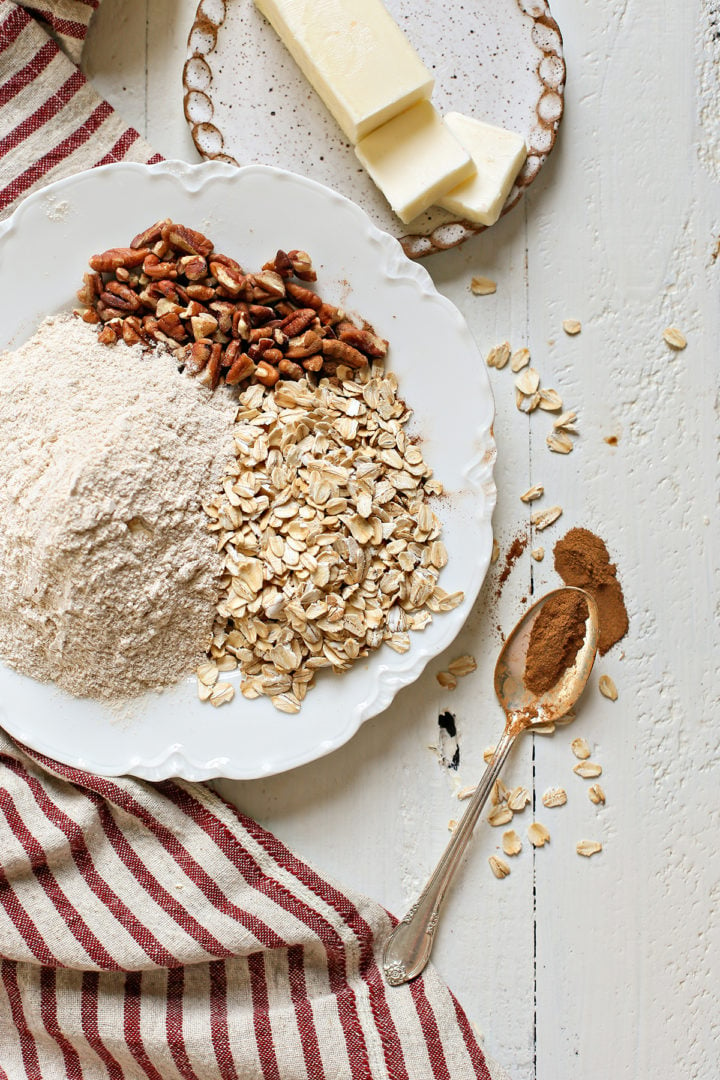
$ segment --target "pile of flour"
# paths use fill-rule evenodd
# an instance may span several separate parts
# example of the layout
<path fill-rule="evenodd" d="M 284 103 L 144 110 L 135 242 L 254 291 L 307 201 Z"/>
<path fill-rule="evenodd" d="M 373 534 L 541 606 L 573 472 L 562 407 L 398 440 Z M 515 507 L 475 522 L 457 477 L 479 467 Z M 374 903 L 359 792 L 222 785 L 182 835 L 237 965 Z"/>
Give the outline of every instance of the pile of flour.
<path fill-rule="evenodd" d="M 75 695 L 117 700 L 169 685 L 191 672 L 209 645 L 223 565 L 201 504 L 220 486 L 232 457 L 232 423 L 237 406 L 226 393 L 211 393 L 179 374 L 171 357 L 120 344 L 109 348 L 97 342 L 95 330 L 72 315 L 48 318 L 30 340 L 15 352 L 0 354 L 0 658 L 19 671 L 42 681 L 51 680 Z"/>

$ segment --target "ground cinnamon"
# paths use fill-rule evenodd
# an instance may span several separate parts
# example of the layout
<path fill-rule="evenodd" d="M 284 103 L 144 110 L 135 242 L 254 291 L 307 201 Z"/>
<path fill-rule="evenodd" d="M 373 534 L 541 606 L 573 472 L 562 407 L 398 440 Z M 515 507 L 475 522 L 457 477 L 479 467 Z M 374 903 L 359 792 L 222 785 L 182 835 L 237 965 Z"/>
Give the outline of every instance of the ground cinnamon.
<path fill-rule="evenodd" d="M 610 562 L 610 557 L 606 545 L 597 535 L 584 528 L 573 528 L 554 546 L 554 563 L 556 571 L 567 585 L 583 588 L 595 599 L 598 609 L 599 631 L 599 651 L 602 656 L 624 636 L 628 628 L 628 617 L 621 586 L 617 578 L 616 566 Z"/>
<path fill-rule="evenodd" d="M 525 666 L 524 681 L 526 688 L 536 694 L 544 694 L 555 686 L 567 669 L 572 666 L 585 638 L 588 613 L 588 605 L 582 594 L 568 590 L 551 595 L 545 602 L 532 626 Z"/>

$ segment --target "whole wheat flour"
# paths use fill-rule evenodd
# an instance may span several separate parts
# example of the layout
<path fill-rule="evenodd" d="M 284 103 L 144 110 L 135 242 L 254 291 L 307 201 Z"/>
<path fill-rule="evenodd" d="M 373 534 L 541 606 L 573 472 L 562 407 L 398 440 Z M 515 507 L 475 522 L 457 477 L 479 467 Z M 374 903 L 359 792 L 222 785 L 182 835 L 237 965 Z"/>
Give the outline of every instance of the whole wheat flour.
<path fill-rule="evenodd" d="M 19 671 L 42 681 L 51 680 L 75 695 L 117 700 L 169 685 L 194 669 L 209 645 L 222 565 L 200 503 L 219 487 L 232 455 L 232 422 L 236 407 L 228 394 L 214 395 L 179 374 L 173 360 L 119 343 L 111 351 L 97 342 L 95 330 L 72 315 L 47 318 L 30 341 L 14 352 L 0 355 L 0 658 Z"/>

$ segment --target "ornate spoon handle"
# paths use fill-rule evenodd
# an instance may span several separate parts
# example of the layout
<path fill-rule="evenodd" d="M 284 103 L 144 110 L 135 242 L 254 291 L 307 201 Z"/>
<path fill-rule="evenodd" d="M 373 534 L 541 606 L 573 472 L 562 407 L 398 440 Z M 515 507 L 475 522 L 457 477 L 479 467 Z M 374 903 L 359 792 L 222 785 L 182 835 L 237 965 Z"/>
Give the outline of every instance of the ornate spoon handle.
<path fill-rule="evenodd" d="M 445 850 L 418 899 L 387 939 L 383 956 L 383 968 L 389 985 L 401 985 L 421 973 L 430 957 L 442 902 L 466 848 L 478 818 L 517 734 L 509 734 L 506 729 L 497 745 L 494 753 Z"/>

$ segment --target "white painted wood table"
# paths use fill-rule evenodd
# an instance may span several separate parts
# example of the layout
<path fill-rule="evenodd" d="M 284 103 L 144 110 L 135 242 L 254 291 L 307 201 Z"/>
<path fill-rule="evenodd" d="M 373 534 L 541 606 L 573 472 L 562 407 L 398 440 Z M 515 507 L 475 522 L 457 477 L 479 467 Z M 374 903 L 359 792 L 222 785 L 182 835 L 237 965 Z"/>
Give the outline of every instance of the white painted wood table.
<path fill-rule="evenodd" d="M 532 482 L 546 485 L 545 505 L 561 504 L 564 517 L 534 542 L 547 548 L 572 525 L 588 526 L 605 539 L 619 567 L 632 625 L 626 640 L 598 664 L 575 724 L 548 737 L 528 736 L 514 751 L 504 780 L 532 788 L 552 842 L 534 853 L 525 836 L 532 808 L 514 819 L 525 844 L 507 879 L 495 880 L 487 863 L 503 832 L 481 823 L 460 880 L 448 899 L 434 954 L 436 964 L 485 1038 L 486 1049 L 518 1080 L 715 1080 L 720 1074 L 720 918 L 718 672 L 717 349 L 720 210 L 720 8 L 716 0 L 604 1 L 553 0 L 552 10 L 563 31 L 568 72 L 566 110 L 557 147 L 524 202 L 490 231 L 425 263 L 437 285 L 464 313 L 483 353 L 500 341 L 529 346 L 542 378 L 579 412 L 580 435 L 571 456 L 553 455 L 545 445 L 549 414 L 522 416 L 515 408 L 510 371 L 490 372 L 497 402 L 498 502 L 494 525 L 502 553 L 458 642 L 341 751 L 288 774 L 256 782 L 218 783 L 219 790 L 322 870 L 403 913 L 447 840 L 448 821 L 461 811 L 455 790 L 480 776 L 483 749 L 498 735 L 502 717 L 493 697 L 491 673 L 499 643 L 498 626 L 510 629 L 529 595 L 559 583 L 549 558 L 534 564 L 526 550 L 495 601 L 499 568 L 511 539 L 528 526 L 529 510 L 518 497 Z M 84 67 L 101 92 L 166 156 L 198 160 L 183 117 L 181 75 L 196 0 L 105 0 L 90 33 Z M 602 766 L 607 806 L 595 807 L 572 769 L 571 738 L 585 736 Z M 456 775 L 437 761 L 438 713 L 452 710 L 459 731 L 460 767 Z M 461 651 L 476 655 L 480 667 L 452 693 L 441 690 L 434 675 Z M 568 789 L 567 806 L 546 811 L 539 796 L 555 783 Z M 468 289 L 473 273 L 496 279 L 497 294 L 477 298 Z M 662 330 L 672 323 L 687 335 L 687 349 L 675 353 L 663 342 Z M 614 704 L 597 693 L 597 677 L 606 671 L 616 682 L 620 697 Z M 602 854 L 579 859 L 574 846 L 582 838 L 602 840 Z M 569 338 L 560 327 L 566 317 L 582 321 L 582 333 Z"/>

